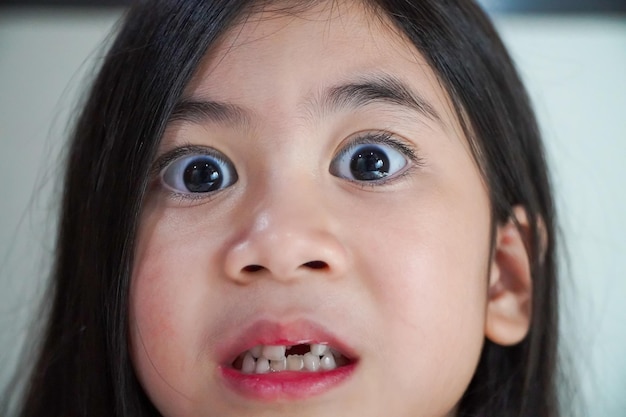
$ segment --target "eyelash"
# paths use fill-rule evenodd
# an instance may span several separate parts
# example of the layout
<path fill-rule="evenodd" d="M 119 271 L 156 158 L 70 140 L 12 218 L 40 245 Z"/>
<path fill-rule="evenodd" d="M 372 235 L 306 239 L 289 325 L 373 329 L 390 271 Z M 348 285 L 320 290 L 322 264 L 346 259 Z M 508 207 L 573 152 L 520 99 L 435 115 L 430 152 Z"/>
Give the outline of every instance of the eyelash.
<path fill-rule="evenodd" d="M 420 168 L 425 166 L 425 162 L 423 158 L 419 156 L 418 152 L 415 146 L 400 138 L 388 131 L 380 130 L 382 131 L 368 131 L 358 134 L 349 140 L 345 145 L 341 147 L 337 155 L 344 153 L 350 153 L 360 145 L 373 144 L 371 145 L 382 144 L 390 146 L 403 155 L 408 159 L 408 164 L 401 172 L 395 175 L 378 180 L 372 181 L 361 181 L 345 179 L 364 189 L 371 189 L 383 185 L 394 182 L 411 174 L 414 169 Z"/>
<path fill-rule="evenodd" d="M 187 143 L 158 157 L 153 164 L 150 170 L 151 183 L 155 184 L 168 193 L 168 197 L 181 202 L 190 201 L 206 200 L 211 197 L 214 193 L 182 193 L 166 187 L 161 183 L 161 177 L 164 170 L 174 162 L 186 156 L 193 155 L 207 155 L 220 160 L 224 160 L 224 156 L 219 152 L 215 151 L 210 148 L 202 146 Z"/>
<path fill-rule="evenodd" d="M 403 168 L 401 172 L 389 177 L 371 181 L 360 181 L 341 177 L 363 189 L 372 189 L 398 180 L 407 176 L 416 168 L 424 167 L 424 160 L 419 156 L 415 146 L 387 131 L 369 131 L 358 133 L 348 140 L 336 153 L 332 160 L 333 161 L 341 155 L 354 151 L 358 146 L 370 144 L 375 145 L 388 145 L 408 159 L 407 166 Z M 150 173 L 151 182 L 160 187 L 168 193 L 168 197 L 182 202 L 189 201 L 205 200 L 211 197 L 216 192 L 202 193 L 183 193 L 166 187 L 160 183 L 163 171 L 176 161 L 190 155 L 207 155 L 220 160 L 224 160 L 224 154 L 207 147 L 190 144 L 185 144 L 158 157 L 153 164 Z"/>
<path fill-rule="evenodd" d="M 413 162 L 417 164 L 421 162 L 415 149 L 404 141 L 399 139 L 391 133 L 386 131 L 375 131 L 373 132 L 366 132 L 358 134 L 349 140 L 347 144 L 341 147 L 341 150 L 351 150 L 355 147 L 362 144 L 387 144 L 404 154 Z"/>

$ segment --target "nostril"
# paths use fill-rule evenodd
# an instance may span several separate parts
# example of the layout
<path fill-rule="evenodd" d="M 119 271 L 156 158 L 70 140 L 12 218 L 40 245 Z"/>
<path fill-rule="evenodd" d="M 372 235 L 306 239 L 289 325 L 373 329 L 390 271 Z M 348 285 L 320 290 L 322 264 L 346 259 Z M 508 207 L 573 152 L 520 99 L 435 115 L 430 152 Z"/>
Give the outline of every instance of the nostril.
<path fill-rule="evenodd" d="M 324 269 L 328 268 L 328 264 L 326 262 L 317 260 L 319 261 L 311 261 L 304 264 L 302 265 L 304 266 L 313 269 Z"/>
<path fill-rule="evenodd" d="M 245 272 L 257 272 L 263 269 L 264 269 L 264 267 L 260 265 L 249 265 L 243 268 L 244 273 Z"/>

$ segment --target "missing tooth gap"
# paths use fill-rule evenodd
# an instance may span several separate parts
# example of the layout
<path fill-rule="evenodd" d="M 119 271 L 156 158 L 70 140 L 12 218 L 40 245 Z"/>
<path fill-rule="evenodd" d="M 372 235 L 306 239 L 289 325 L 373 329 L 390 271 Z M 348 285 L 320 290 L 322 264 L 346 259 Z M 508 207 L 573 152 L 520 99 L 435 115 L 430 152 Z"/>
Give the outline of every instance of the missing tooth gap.
<path fill-rule="evenodd" d="M 285 354 L 286 356 L 291 355 L 303 355 L 310 352 L 310 345 L 306 344 L 298 344 L 287 348 Z"/>

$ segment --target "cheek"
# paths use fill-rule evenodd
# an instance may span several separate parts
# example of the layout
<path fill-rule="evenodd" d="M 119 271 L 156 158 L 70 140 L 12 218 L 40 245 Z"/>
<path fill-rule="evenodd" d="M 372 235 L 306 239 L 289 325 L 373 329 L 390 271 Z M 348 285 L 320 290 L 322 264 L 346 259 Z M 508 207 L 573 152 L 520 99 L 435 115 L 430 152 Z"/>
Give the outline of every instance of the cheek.
<path fill-rule="evenodd" d="M 474 233 L 457 233 L 453 226 L 454 221 L 447 217 L 440 223 L 431 218 L 424 227 L 404 228 L 405 239 L 397 232 L 394 246 L 388 245 L 381 251 L 381 259 L 398 258 L 398 262 L 389 262 L 378 275 L 386 277 L 377 282 L 379 289 L 375 292 L 384 300 L 380 305 L 385 306 L 401 321 L 415 327 L 440 328 L 438 332 L 447 331 L 455 333 L 477 332 L 481 335 L 486 305 L 487 282 L 489 259 L 489 231 L 488 224 L 481 230 Z M 414 242 L 416 234 L 422 238 L 420 242 Z"/>
<path fill-rule="evenodd" d="M 381 348 L 381 355 L 386 357 L 386 365 L 398 369 L 403 381 L 396 387 L 409 387 L 401 394 L 408 398 L 414 398 L 417 404 L 424 404 L 425 398 L 419 399 L 415 392 L 425 392 L 443 399 L 448 398 L 451 406 L 461 397 L 473 375 L 483 345 L 490 250 L 490 215 L 487 195 L 479 180 L 457 186 L 449 184 L 424 191 L 424 197 L 402 202 L 392 216 L 378 216 L 380 229 L 388 231 L 389 239 L 376 245 L 377 258 L 386 262 L 369 262 L 372 289 L 371 294 L 377 307 L 376 317 L 380 318 L 379 326 L 387 330 L 388 339 Z"/>
<path fill-rule="evenodd" d="M 165 259 L 169 259 L 168 253 L 164 252 L 160 257 L 154 256 L 150 243 L 141 242 L 138 252 L 143 252 L 136 263 L 130 295 L 130 343 L 134 368 L 146 392 L 153 400 L 161 398 L 166 399 L 165 404 L 176 402 L 172 391 L 186 392 L 188 388 L 180 377 L 179 371 L 189 366 L 186 346 L 179 343 L 181 336 L 192 333 L 185 328 L 187 321 L 182 319 L 186 314 L 175 301 L 180 298 L 179 289 L 173 287 L 168 281 L 176 279 Z"/>
<path fill-rule="evenodd" d="M 130 292 L 130 345 L 134 368 L 145 390 L 161 410 L 166 410 L 175 405 L 176 414 L 192 404 L 187 399 L 196 397 L 196 391 L 206 385 L 207 381 L 195 381 L 189 369 L 199 370 L 195 375 L 210 374 L 201 352 L 206 352 L 203 346 L 206 342 L 207 323 L 202 318 L 214 317 L 215 312 L 211 310 L 210 273 L 208 266 L 211 262 L 210 249 L 196 236 L 187 236 L 178 229 L 178 234 L 169 229 L 171 222 L 161 220 L 157 223 L 151 220 L 149 213 L 145 217 L 139 232 L 135 264 Z"/>

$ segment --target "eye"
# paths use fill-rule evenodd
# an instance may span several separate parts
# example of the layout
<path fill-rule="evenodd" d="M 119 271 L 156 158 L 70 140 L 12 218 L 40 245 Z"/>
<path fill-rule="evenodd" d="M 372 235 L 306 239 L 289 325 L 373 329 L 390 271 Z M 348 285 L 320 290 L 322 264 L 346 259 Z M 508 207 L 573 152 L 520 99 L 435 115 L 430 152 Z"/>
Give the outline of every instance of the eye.
<path fill-rule="evenodd" d="M 225 156 L 214 151 L 208 152 L 204 149 L 204 153 L 187 153 L 182 156 L 174 156 L 161 172 L 161 179 L 164 186 L 178 193 L 187 194 L 210 193 L 227 187 L 235 183 L 238 179 L 237 174 L 233 165 Z"/>
<path fill-rule="evenodd" d="M 409 162 L 406 153 L 412 158 L 413 153 L 403 145 L 387 135 L 377 136 L 357 140 L 342 150 L 332 161 L 330 171 L 335 176 L 355 181 L 376 182 L 401 172 Z"/>

